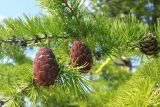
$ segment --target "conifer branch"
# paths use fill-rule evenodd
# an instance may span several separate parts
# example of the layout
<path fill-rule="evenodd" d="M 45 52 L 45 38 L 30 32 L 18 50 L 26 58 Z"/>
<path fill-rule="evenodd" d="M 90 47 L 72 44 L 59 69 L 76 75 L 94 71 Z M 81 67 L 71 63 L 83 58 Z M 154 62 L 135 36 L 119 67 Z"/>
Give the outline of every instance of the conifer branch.
<path fill-rule="evenodd" d="M 1 40 L 0 43 L 0 44 L 5 43 L 15 44 L 19 44 L 21 46 L 27 46 L 28 42 L 32 42 L 37 43 L 42 41 L 43 40 L 51 39 L 55 38 L 60 39 L 75 38 L 79 38 L 79 36 L 48 36 L 46 33 L 44 37 L 42 37 L 36 36 L 31 39 L 27 38 L 29 39 L 25 38 L 19 38 L 13 37 L 5 40 Z"/>
<path fill-rule="evenodd" d="M 63 0 L 63 1 L 68 9 L 70 10 L 73 16 L 77 19 L 76 13 L 74 11 L 72 7 L 68 4 L 67 0 Z"/>
<path fill-rule="evenodd" d="M 0 102 L 0 106 L 2 106 L 6 104 L 10 99 L 6 100 L 1 100 Z"/>
<path fill-rule="evenodd" d="M 86 32 L 84 32 L 84 27 L 83 27 L 81 23 L 80 25 L 80 20 L 78 18 L 77 14 L 73 9 L 68 3 L 67 0 L 63 0 L 63 1 L 68 9 L 69 9 L 71 13 L 75 18 L 78 25 L 78 27 L 82 34 Z"/>

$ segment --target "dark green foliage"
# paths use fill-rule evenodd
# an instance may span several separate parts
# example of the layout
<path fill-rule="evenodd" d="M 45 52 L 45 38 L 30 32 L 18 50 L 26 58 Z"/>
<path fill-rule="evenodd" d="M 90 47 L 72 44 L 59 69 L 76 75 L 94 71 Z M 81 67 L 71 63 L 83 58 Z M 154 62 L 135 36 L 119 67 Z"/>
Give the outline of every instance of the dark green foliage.
<path fill-rule="evenodd" d="M 157 22 L 157 18 L 160 16 L 159 12 L 160 8 L 159 9 L 160 3 L 160 1 L 156 0 L 99 0 L 101 1 L 97 0 L 94 0 L 92 1 L 95 6 L 93 6 L 93 9 L 97 11 L 94 13 L 98 13 L 97 12 L 101 14 L 103 12 L 104 15 L 111 17 L 121 16 L 122 17 L 126 15 L 132 14 L 136 16 L 137 18 L 146 22 L 149 24 L 155 24 Z"/>

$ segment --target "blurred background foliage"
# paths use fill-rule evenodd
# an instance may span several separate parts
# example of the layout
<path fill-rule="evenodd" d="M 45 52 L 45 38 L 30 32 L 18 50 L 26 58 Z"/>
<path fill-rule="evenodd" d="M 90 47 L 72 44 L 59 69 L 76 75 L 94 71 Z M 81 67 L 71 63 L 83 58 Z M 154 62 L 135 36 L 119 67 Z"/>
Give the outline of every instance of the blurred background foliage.
<path fill-rule="evenodd" d="M 92 11 L 97 14 L 102 14 L 106 16 L 107 17 L 116 17 L 118 16 L 123 17 L 130 14 L 137 17 L 137 19 L 138 19 L 150 25 L 156 24 L 157 22 L 157 17 L 158 19 L 160 15 L 159 10 L 160 12 L 160 1 L 158 0 L 91 0 L 92 4 L 91 6 L 93 10 Z"/>

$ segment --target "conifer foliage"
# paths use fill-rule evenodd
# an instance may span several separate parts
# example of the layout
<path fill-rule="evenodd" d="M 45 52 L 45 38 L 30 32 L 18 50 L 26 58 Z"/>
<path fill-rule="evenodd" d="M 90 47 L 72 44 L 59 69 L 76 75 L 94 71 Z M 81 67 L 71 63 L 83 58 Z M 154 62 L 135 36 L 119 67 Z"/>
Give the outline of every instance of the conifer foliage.
<path fill-rule="evenodd" d="M 46 13 L 42 15 L 38 16 L 27 15 L 25 14 L 23 19 L 19 18 L 14 18 L 16 19 L 9 18 L 0 24 L 0 106 L 9 107 L 23 107 L 27 106 L 36 107 L 111 107 L 160 107 L 160 95 L 159 91 L 160 75 L 159 45 L 160 41 L 160 31 L 159 20 L 155 33 L 150 33 L 148 25 L 141 23 L 133 16 L 127 16 L 118 18 L 107 18 L 100 14 L 94 14 L 90 11 L 86 9 L 85 4 L 82 0 L 37 0 L 40 7 L 44 9 Z M 37 53 L 34 58 L 33 59 L 34 53 Z M 28 56 L 28 49 L 30 54 Z M 138 63 L 140 65 L 134 65 Z"/>

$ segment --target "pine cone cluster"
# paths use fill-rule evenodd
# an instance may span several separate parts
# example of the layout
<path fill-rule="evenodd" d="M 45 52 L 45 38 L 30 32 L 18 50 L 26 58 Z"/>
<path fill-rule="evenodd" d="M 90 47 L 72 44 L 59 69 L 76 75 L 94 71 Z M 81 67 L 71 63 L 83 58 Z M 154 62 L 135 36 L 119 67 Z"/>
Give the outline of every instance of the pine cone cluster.
<path fill-rule="evenodd" d="M 157 54 L 158 50 L 158 44 L 156 38 L 152 33 L 148 33 L 145 37 L 141 39 L 140 44 L 140 48 L 141 52 L 147 55 L 153 55 Z"/>
<path fill-rule="evenodd" d="M 53 84 L 54 84 L 55 81 L 59 72 L 59 67 L 55 57 L 51 49 L 47 47 L 42 47 L 44 48 L 40 48 L 36 55 L 36 56 L 33 63 L 34 75 L 34 81 L 36 84 L 37 85 L 49 86 Z M 79 67 L 77 66 L 82 66 L 82 68 L 80 68 L 81 72 L 86 72 L 91 69 L 93 62 L 92 55 L 90 51 L 89 50 L 86 45 L 79 40 L 76 40 L 73 44 L 70 50 L 70 63 L 74 66 Z"/>
<path fill-rule="evenodd" d="M 42 47 L 44 48 L 40 48 L 36 55 L 33 65 L 34 71 L 34 80 L 37 85 L 42 85 L 47 86 L 52 85 L 55 81 L 57 77 L 59 71 L 58 64 L 53 53 L 51 49 L 47 47 Z"/>
<path fill-rule="evenodd" d="M 74 41 L 74 42 L 70 50 L 70 62 L 73 66 L 80 67 L 78 66 L 82 66 L 84 67 L 80 68 L 81 72 L 88 72 L 85 70 L 90 70 L 93 64 L 93 60 L 92 55 L 90 51 L 85 44 L 80 41 L 81 40 L 78 40 Z"/>

